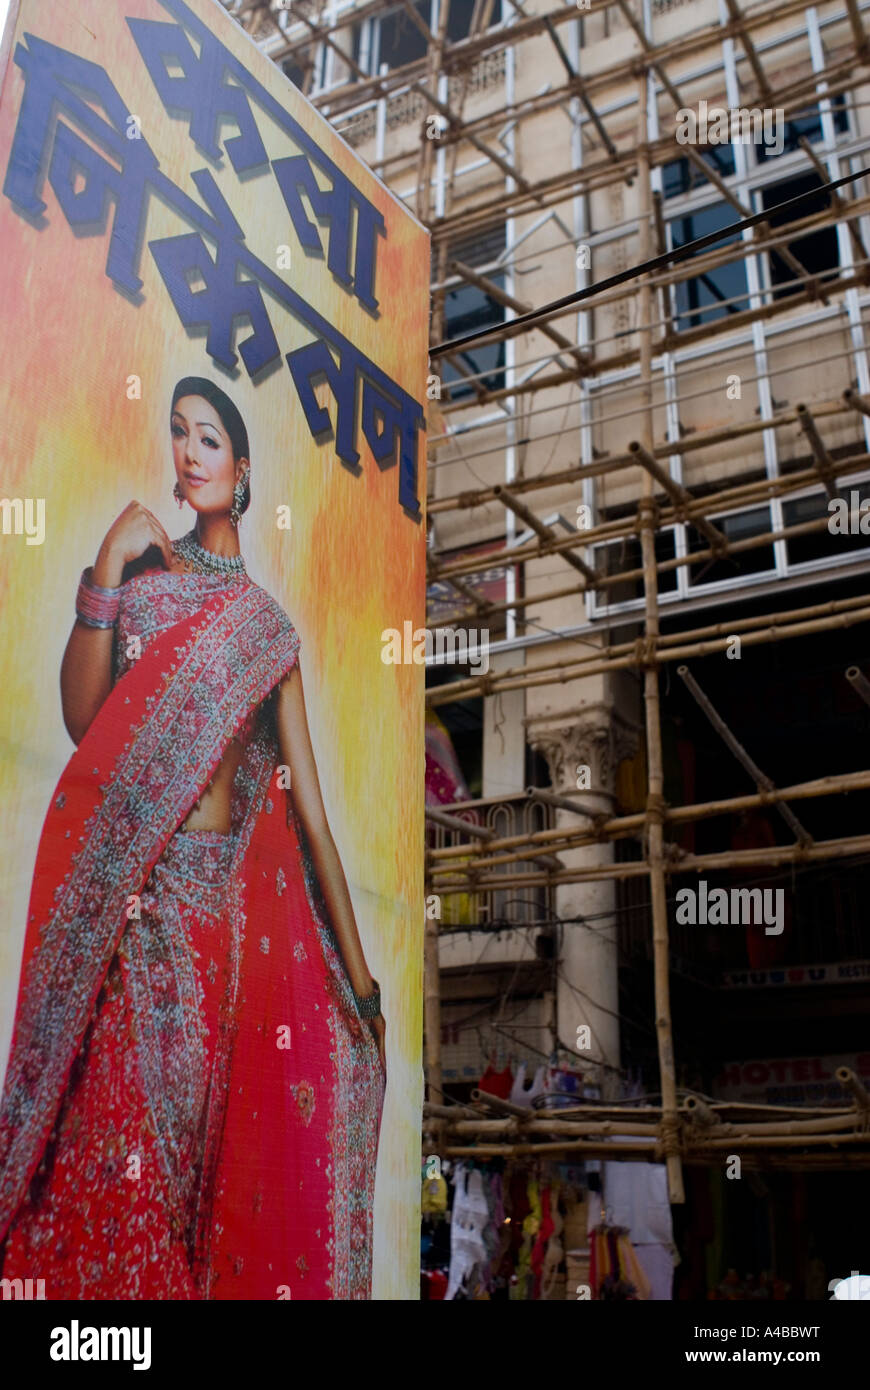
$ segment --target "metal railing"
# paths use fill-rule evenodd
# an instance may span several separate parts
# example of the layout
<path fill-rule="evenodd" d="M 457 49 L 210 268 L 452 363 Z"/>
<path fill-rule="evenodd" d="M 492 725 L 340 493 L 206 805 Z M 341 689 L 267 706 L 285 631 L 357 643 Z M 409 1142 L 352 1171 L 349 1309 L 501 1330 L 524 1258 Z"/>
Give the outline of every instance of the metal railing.
<path fill-rule="evenodd" d="M 465 894 L 442 898 L 441 926 L 491 926 L 519 927 L 551 921 L 554 914 L 553 890 L 545 885 L 524 889 L 501 889 L 489 887 Z M 498 799 L 487 798 L 441 806 L 437 809 L 495 833 L 499 838 L 532 833 L 555 826 L 555 813 L 552 807 L 530 801 L 525 791 Z M 458 845 L 464 842 L 462 833 L 427 821 L 427 848 L 431 850 Z M 540 870 L 532 861 L 523 860 L 487 870 L 488 876 L 501 872 L 512 877 L 526 868 Z M 465 861 L 456 859 L 457 867 Z"/>

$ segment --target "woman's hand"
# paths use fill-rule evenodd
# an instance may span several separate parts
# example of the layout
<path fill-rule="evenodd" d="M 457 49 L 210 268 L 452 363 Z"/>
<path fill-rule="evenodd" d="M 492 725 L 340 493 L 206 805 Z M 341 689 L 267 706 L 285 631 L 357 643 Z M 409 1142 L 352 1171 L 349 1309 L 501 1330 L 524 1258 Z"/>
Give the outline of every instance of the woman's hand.
<path fill-rule="evenodd" d="M 382 1014 L 378 1014 L 375 1018 L 369 1020 L 370 1026 L 377 1045 L 381 1066 L 386 1080 L 385 1037 L 385 1021 Z"/>
<path fill-rule="evenodd" d="M 131 501 L 109 528 L 102 543 L 93 572 L 94 583 L 104 587 L 118 587 L 126 564 L 142 555 L 149 547 L 156 546 L 160 551 L 167 568 L 171 568 L 172 562 L 171 542 L 164 528 L 154 515 L 138 501 Z"/>

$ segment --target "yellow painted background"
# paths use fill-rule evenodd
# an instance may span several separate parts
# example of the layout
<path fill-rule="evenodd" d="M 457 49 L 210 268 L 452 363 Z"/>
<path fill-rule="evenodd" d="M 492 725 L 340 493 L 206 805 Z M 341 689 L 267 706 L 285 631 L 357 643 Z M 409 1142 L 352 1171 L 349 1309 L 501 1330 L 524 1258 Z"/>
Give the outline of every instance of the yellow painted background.
<path fill-rule="evenodd" d="M 0 497 L 45 498 L 47 535 L 41 548 L 13 535 L 0 535 L 0 1068 L 7 1062 L 27 906 L 38 838 L 52 789 L 73 749 L 60 717 L 59 665 L 72 621 L 77 581 L 115 517 L 133 497 L 147 505 L 175 537 L 191 528 L 193 513 L 176 509 L 168 416 L 173 384 L 185 374 L 209 376 L 228 392 L 245 417 L 251 447 L 252 503 L 239 532 L 249 571 L 285 608 L 299 632 L 309 722 L 329 820 L 345 869 L 368 962 L 383 991 L 389 1076 L 378 1166 L 374 1298 L 417 1297 L 422 1008 L 423 668 L 382 664 L 380 634 L 384 628 L 424 625 L 424 532 L 398 504 L 398 466 L 380 471 L 360 434 L 361 476 L 354 476 L 309 433 L 286 363 L 255 387 L 240 360 L 234 379 L 211 361 L 203 337 L 187 337 L 147 248 L 147 240 L 193 230 L 174 213 L 152 198 L 140 266 L 144 301 L 135 307 L 105 275 L 108 235 L 75 236 L 45 181 L 46 224 L 39 230 L 0 195 L 0 450 Z M 256 255 L 276 269 L 278 245 L 291 247 L 291 269 L 278 271 L 319 312 L 417 400 L 425 401 L 428 270 L 428 236 L 213 0 L 189 0 L 190 6 L 300 123 L 386 218 L 387 237 L 378 239 L 375 289 L 381 316 L 375 320 L 333 280 L 324 261 L 304 256 L 272 173 L 240 182 L 225 155 L 218 169 L 192 144 L 186 119 L 165 112 L 126 23 L 127 16 L 173 22 L 157 0 L 20 0 L 13 0 L 0 105 L 0 169 L 5 173 L 24 84 L 11 52 L 27 30 L 104 67 L 169 178 L 197 199 L 190 172 L 209 166 Z M 265 303 L 283 355 L 312 336 L 267 295 Z M 270 159 L 298 152 L 291 139 L 251 103 Z M 292 530 L 278 531 L 275 519 L 280 503 L 291 507 Z M 141 377 L 141 400 L 127 399 L 127 377 Z M 422 434 L 418 496 L 425 498 Z M 318 393 L 334 418 L 332 397 Z M 220 138 L 238 133 L 225 122 Z M 243 320 L 236 343 L 251 331 Z"/>

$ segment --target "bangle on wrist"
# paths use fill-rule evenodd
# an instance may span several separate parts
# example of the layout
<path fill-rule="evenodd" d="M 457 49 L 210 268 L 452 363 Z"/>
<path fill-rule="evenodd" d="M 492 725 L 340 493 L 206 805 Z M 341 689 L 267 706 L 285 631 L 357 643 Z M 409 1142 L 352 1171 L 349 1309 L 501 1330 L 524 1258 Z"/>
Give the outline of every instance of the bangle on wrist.
<path fill-rule="evenodd" d="M 358 1011 L 363 1019 L 374 1019 L 381 1013 L 381 1002 L 380 989 L 377 982 L 373 981 L 374 988 L 372 992 L 365 996 L 358 995 L 355 990 L 353 992 Z"/>
<path fill-rule="evenodd" d="M 104 629 L 112 628 L 116 621 L 120 605 L 121 587 L 107 588 L 95 584 L 92 577 L 93 571 L 91 566 L 83 571 L 79 585 L 76 600 L 76 613 L 79 620 L 89 627 Z"/>

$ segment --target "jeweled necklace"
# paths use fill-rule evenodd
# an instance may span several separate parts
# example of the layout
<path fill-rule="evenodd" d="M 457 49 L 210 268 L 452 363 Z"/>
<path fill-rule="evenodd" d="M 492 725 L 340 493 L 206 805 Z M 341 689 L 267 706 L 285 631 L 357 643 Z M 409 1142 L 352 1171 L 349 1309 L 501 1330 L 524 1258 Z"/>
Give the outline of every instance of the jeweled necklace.
<path fill-rule="evenodd" d="M 172 552 L 183 561 L 186 572 L 221 577 L 230 577 L 240 575 L 246 572 L 244 559 L 241 554 L 230 557 L 222 556 L 208 550 L 198 542 L 195 528 L 180 539 L 172 543 Z"/>

